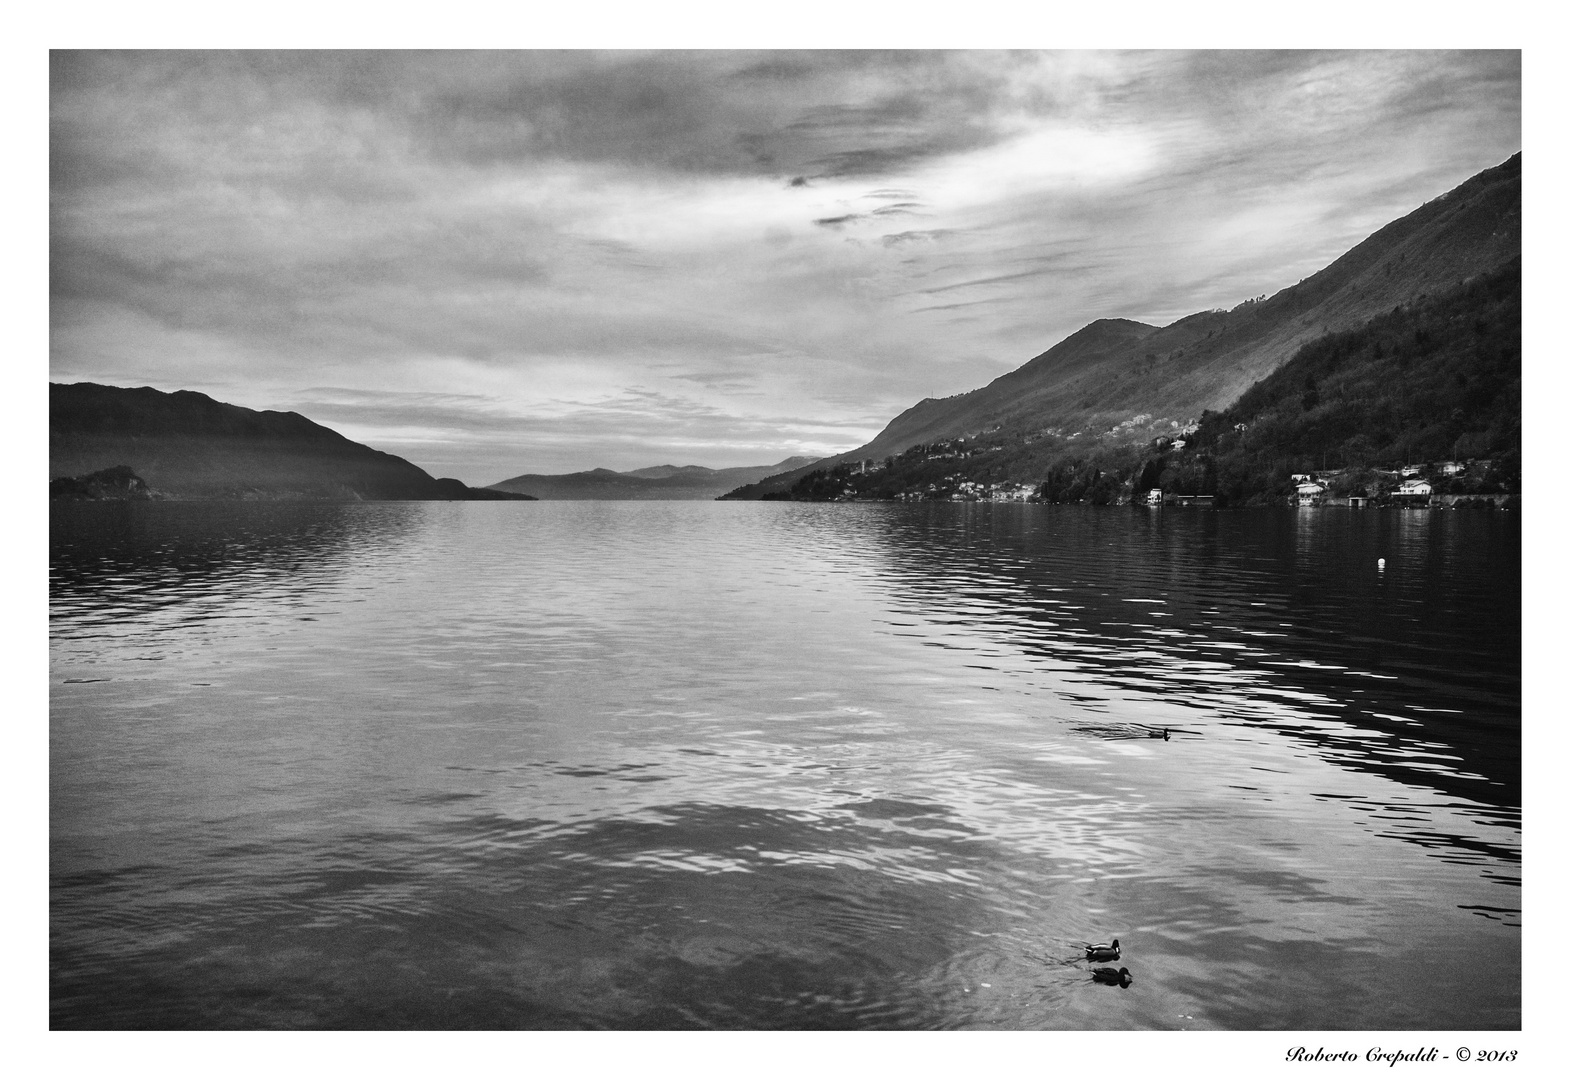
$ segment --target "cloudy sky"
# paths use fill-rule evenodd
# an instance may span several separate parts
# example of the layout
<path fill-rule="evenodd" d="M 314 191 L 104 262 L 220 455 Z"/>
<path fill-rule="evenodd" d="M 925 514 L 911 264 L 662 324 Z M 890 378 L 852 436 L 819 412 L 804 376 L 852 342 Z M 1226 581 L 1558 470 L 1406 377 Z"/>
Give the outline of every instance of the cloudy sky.
<path fill-rule="evenodd" d="M 51 379 L 191 389 L 252 408 L 292 409 L 429 470 L 480 485 L 520 473 L 662 464 L 748 465 L 854 448 L 913 402 L 979 387 L 1100 316 L 1161 323 L 1295 284 L 1379 227 L 1521 149 L 1521 73 L 1519 53 L 910 53 L 256 53 L 55 53 L 51 63 Z"/>

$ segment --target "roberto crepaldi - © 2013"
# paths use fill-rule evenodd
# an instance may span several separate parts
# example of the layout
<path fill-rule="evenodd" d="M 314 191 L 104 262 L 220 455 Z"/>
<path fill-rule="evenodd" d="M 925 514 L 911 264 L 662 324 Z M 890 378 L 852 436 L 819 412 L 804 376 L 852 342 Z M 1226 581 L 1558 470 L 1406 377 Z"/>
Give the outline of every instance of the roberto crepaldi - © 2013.
<path fill-rule="evenodd" d="M 1383 1061 L 1392 1067 L 1401 1062 L 1430 1062 L 1441 1058 L 1438 1047 L 1429 1047 L 1416 1050 L 1387 1050 L 1380 1047 L 1373 1047 L 1363 1054 L 1351 1050 L 1327 1051 L 1322 1047 L 1312 1051 L 1302 1045 L 1289 1050 L 1284 1059 L 1289 1062 L 1354 1062 L 1362 1060 L 1370 1062 Z"/>

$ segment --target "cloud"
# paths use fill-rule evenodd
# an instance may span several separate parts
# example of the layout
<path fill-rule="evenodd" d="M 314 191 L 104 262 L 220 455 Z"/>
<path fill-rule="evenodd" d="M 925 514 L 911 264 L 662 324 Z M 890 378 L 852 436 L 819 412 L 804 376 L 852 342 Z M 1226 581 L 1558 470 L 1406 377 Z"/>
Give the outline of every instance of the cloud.
<path fill-rule="evenodd" d="M 912 214 L 923 208 L 924 203 L 914 202 L 903 202 L 890 204 L 871 211 L 875 216 Z"/>
<path fill-rule="evenodd" d="M 1058 272 L 1058 268 L 1053 266 L 971 280 L 962 281 L 919 290 L 922 294 L 932 294 L 964 288 L 971 288 L 1021 280 Z"/>
<path fill-rule="evenodd" d="M 670 377 L 677 379 L 692 382 L 712 390 L 740 391 L 750 389 L 757 385 L 757 377 L 751 372 L 738 370 L 734 368 L 718 368 L 697 372 L 675 373 Z"/>
<path fill-rule="evenodd" d="M 880 239 L 885 246 L 893 246 L 912 243 L 930 243 L 952 234 L 955 230 L 939 229 L 933 230 L 914 230 L 891 234 L 887 234 Z"/>
<path fill-rule="evenodd" d="M 945 311 L 976 307 L 982 305 L 998 304 L 1007 302 L 1010 298 L 998 296 L 974 300 L 938 305 L 929 305 L 912 309 L 913 313 L 927 311 Z"/>

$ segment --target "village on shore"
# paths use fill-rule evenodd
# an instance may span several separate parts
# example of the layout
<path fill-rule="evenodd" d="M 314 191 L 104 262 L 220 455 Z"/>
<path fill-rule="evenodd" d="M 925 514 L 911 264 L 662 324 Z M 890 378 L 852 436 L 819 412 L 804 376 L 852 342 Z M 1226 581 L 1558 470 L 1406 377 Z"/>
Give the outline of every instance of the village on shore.
<path fill-rule="evenodd" d="M 1521 496 L 1499 480 L 1494 459 L 1471 459 L 1404 464 L 1389 467 L 1343 468 L 1290 474 L 1291 493 L 1284 493 L 1276 504 L 1303 507 L 1482 509 L 1519 509 Z M 1045 496 L 1043 483 L 980 481 L 956 472 L 894 493 L 895 501 L 1002 502 L 1038 503 L 1056 501 Z M 1215 495 L 1154 488 L 1138 489 L 1134 479 L 1126 480 L 1106 505 L 1187 505 L 1204 507 L 1218 504 Z M 838 491 L 817 493 L 822 501 L 870 501 L 875 499 L 855 481 L 893 465 L 893 460 L 868 460 L 839 465 L 829 474 L 845 481 Z M 931 459 L 970 456 L 963 450 L 947 445 L 917 448 Z M 1180 439 L 1170 448 L 1181 451 L 1184 444 Z"/>

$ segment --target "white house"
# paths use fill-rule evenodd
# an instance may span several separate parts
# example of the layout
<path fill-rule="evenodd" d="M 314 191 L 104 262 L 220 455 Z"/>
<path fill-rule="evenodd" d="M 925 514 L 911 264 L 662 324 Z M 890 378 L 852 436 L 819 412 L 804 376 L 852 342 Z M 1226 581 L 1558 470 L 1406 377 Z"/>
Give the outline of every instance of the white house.
<path fill-rule="evenodd" d="M 1433 490 L 1432 485 L 1427 481 L 1420 478 L 1405 480 L 1392 494 L 1392 498 L 1395 503 L 1403 505 L 1429 506 Z"/>

